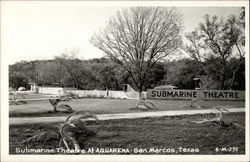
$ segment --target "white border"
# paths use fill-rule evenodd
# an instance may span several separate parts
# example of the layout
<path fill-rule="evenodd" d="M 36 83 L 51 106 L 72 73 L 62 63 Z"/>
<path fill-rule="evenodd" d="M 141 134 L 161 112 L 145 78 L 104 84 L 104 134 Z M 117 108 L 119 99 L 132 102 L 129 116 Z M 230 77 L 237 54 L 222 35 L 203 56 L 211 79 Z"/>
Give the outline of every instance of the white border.
<path fill-rule="evenodd" d="M 248 1 L 175 1 L 177 2 L 171 1 L 93 1 L 95 2 L 87 1 L 20 1 L 22 2 L 14 1 L 1 1 L 1 20 L 4 16 L 2 14 L 2 10 L 5 4 L 11 4 L 20 3 L 23 5 L 28 5 L 34 3 L 41 5 L 51 5 L 94 6 L 159 6 L 194 7 L 214 7 L 223 6 L 227 7 L 238 6 L 245 6 L 246 18 L 246 76 L 246 143 L 246 155 L 73 155 L 14 155 L 8 155 L 9 146 L 9 134 L 8 130 L 9 126 L 8 109 L 8 67 L 5 53 L 4 44 L 2 38 L 4 31 L 1 23 L 1 161 L 249 161 L 249 107 L 249 64 L 249 5 Z"/>

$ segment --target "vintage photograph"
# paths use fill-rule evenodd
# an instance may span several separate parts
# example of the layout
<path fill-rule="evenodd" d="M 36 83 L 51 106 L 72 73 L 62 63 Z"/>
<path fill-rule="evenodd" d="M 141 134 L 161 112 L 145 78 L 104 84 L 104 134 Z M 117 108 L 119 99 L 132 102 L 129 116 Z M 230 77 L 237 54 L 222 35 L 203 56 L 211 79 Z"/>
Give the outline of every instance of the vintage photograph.
<path fill-rule="evenodd" d="M 248 92 L 249 54 L 249 32 L 248 20 L 249 6 L 245 1 L 226 3 L 213 2 L 208 5 L 191 1 L 188 6 L 162 2 L 155 3 L 148 1 L 126 3 L 118 2 L 74 2 L 70 3 L 66 1 L 4 1 L 1 5 L 1 73 L 4 68 L 6 76 L 1 77 L 1 101 L 7 104 L 1 108 L 1 115 L 5 116 L 6 134 L 4 150 L 10 157 L 21 157 L 18 155 L 68 155 L 73 158 L 77 155 L 151 155 L 160 155 L 164 157 L 193 155 L 193 159 L 199 155 L 211 155 L 220 160 L 218 155 L 233 155 L 232 158 L 247 160 L 249 156 L 248 126 L 249 118 Z M 2 94 L 6 94 L 4 100 Z"/>

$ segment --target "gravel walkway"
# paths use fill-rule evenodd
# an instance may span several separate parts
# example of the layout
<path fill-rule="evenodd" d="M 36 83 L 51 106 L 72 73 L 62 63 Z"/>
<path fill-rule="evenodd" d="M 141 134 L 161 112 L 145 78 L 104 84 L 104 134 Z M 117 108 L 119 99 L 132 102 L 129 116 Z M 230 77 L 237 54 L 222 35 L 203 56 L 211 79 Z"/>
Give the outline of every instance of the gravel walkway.
<path fill-rule="evenodd" d="M 148 117 L 157 117 L 170 116 L 187 115 L 204 114 L 215 113 L 219 113 L 219 111 L 214 109 L 204 109 L 202 110 L 189 110 L 171 111 L 167 111 L 147 112 L 141 112 L 131 113 L 111 114 L 103 114 L 97 115 L 98 119 L 101 120 L 123 119 L 143 118 Z M 19 117 L 9 118 L 9 124 L 12 125 L 26 124 L 35 123 L 44 123 L 63 122 L 66 118 L 66 116 L 59 116 L 57 117 Z M 229 108 L 227 109 L 229 113 L 238 112 L 245 112 L 245 108 Z"/>

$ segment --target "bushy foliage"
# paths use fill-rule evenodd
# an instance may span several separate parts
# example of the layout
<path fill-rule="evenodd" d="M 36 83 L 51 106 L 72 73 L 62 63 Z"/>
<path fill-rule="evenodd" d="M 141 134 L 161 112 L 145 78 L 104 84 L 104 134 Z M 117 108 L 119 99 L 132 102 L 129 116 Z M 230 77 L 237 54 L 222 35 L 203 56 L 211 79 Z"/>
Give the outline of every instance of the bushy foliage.
<path fill-rule="evenodd" d="M 98 59 L 82 60 L 81 59 L 79 67 L 82 72 L 77 78 L 78 89 L 94 90 L 95 89 L 103 90 L 107 89 L 112 90 L 123 90 L 123 84 L 129 84 L 136 90 L 137 90 L 129 74 L 125 70 L 113 63 L 109 59 L 103 58 Z M 29 80 L 38 84 L 39 85 L 55 86 L 55 83 L 60 83 L 56 86 L 70 87 L 74 87 L 75 84 L 69 73 L 63 68 L 60 71 L 59 64 L 54 60 L 45 60 L 43 61 L 39 61 L 23 62 L 10 65 L 9 78 L 10 76 L 10 86 L 16 89 L 21 86 L 26 87 Z M 198 75 L 203 75 L 204 71 L 199 67 L 198 63 L 193 60 L 185 58 L 187 59 L 183 59 L 161 62 L 157 63 L 150 71 L 148 77 L 148 81 L 143 90 L 165 84 L 169 84 L 174 85 L 182 89 L 194 89 L 195 85 L 193 79 Z M 217 64 L 215 59 L 213 63 L 214 64 L 206 63 L 208 68 L 212 74 L 208 81 L 206 84 L 206 89 L 218 89 L 219 85 L 219 72 L 220 66 Z M 241 90 L 245 90 L 245 62 L 242 61 L 236 74 L 234 83 L 232 89 Z M 226 88 L 230 87 L 230 79 L 232 79 L 232 70 L 228 70 L 227 74 L 229 79 L 225 84 Z M 237 59 L 232 59 L 228 65 L 230 65 L 231 69 L 235 69 Z M 34 65 L 38 72 L 30 73 L 27 69 L 31 69 Z M 37 73 L 35 77 L 33 73 Z"/>

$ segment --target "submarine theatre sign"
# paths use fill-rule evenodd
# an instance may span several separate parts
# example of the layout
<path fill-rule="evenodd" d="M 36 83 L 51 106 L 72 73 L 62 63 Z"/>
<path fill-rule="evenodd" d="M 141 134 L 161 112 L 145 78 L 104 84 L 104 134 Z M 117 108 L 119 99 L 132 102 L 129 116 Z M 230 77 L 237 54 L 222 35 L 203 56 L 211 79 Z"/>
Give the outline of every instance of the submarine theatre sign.
<path fill-rule="evenodd" d="M 238 91 L 220 90 L 164 90 L 148 89 L 147 92 L 147 98 L 150 99 L 194 99 L 213 100 L 245 100 L 245 91 Z"/>

